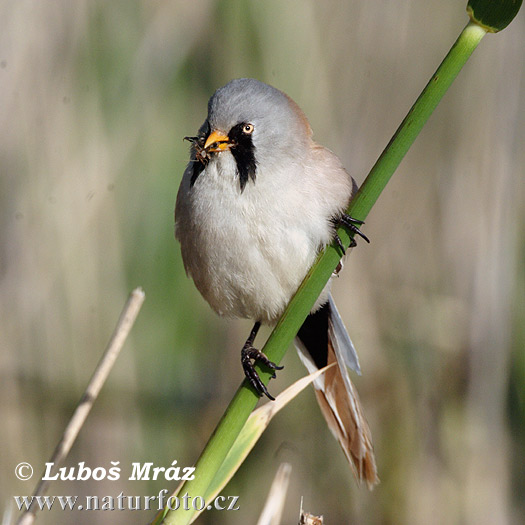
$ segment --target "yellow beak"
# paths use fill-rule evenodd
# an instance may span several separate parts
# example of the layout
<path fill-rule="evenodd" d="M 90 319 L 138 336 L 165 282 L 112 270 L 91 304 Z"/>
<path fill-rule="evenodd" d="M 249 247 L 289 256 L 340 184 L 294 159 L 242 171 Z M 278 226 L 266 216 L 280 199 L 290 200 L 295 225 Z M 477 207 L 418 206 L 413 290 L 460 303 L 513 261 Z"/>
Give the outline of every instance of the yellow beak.
<path fill-rule="evenodd" d="M 222 132 L 218 131 L 213 131 L 208 137 L 205 143 L 204 148 L 211 152 L 216 152 L 223 151 L 229 149 L 231 145 L 229 141 L 229 137 Z"/>

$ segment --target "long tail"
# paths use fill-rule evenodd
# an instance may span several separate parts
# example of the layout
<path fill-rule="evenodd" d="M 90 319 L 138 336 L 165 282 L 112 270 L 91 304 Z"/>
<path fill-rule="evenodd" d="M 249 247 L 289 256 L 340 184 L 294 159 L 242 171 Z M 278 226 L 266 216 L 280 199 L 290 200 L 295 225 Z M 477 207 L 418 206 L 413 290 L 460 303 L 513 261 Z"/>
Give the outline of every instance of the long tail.
<path fill-rule="evenodd" d="M 341 319 L 331 296 L 328 301 L 314 313 L 309 315 L 297 335 L 296 345 L 300 358 L 310 373 L 334 362 L 338 363 L 314 381 L 315 392 L 322 413 L 331 431 L 339 442 L 349 462 L 358 481 L 366 481 L 370 489 L 379 482 L 373 449 L 370 429 L 364 416 L 357 392 L 348 375 L 347 366 L 360 373 L 359 363 L 356 352 Z"/>

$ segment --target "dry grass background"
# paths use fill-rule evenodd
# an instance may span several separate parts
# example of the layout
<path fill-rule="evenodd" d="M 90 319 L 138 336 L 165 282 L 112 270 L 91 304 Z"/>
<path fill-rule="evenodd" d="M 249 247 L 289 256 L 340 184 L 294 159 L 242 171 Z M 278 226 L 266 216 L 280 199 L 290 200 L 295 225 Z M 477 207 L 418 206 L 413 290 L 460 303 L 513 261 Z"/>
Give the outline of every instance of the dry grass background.
<path fill-rule="evenodd" d="M 132 286 L 143 285 L 147 298 L 131 338 L 68 460 L 70 466 L 82 461 L 93 467 L 121 461 L 121 481 L 56 483 L 51 494 L 108 495 L 152 495 L 174 483 L 126 481 L 133 462 L 192 464 L 240 381 L 239 351 L 250 323 L 217 319 L 185 276 L 173 234 L 173 204 L 188 153 L 181 137 L 193 133 L 204 119 L 208 96 L 233 77 L 254 76 L 289 93 L 308 114 L 317 140 L 333 149 L 360 182 L 467 20 L 464 0 L 399 0 L 395 2 L 331 1 L 67 1 L 5 0 L 0 3 L 0 433 L 1 509 L 9 505 L 13 495 L 31 494 L 34 483 L 17 481 L 13 467 L 26 460 L 40 473 L 84 387 Z M 284 523 L 295 523 L 302 494 L 306 511 L 325 515 L 326 523 L 459 524 L 518 524 L 525 520 L 525 188 L 525 19 L 522 13 L 503 33 L 486 37 L 427 125 L 369 217 L 365 230 L 373 242 L 353 250 L 334 292 L 361 357 L 363 376 L 356 381 L 372 428 L 382 484 L 372 493 L 356 486 L 340 450 L 322 421 L 310 390 L 279 416 L 224 494 L 240 495 L 241 511 L 208 513 L 201 523 L 255 523 L 278 464 L 286 459 L 293 467 Z M 40 524 L 146 523 L 152 512 L 52 512 L 39 515 Z M 275 393 L 304 372 L 293 351 L 288 352 L 285 370 L 270 387 Z"/>

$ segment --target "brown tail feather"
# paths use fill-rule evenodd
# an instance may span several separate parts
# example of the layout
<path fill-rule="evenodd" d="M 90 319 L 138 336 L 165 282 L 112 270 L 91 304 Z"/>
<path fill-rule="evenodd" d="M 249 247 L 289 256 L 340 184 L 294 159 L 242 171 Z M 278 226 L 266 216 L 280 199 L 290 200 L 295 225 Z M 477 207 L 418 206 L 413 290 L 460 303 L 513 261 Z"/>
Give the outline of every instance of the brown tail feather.
<path fill-rule="evenodd" d="M 298 334 L 297 345 L 301 359 L 310 373 L 326 365 L 338 363 L 314 381 L 315 392 L 322 413 L 331 431 L 340 444 L 358 481 L 365 481 L 371 490 L 379 481 L 372 442 L 371 433 L 356 390 L 349 377 L 343 353 L 342 339 L 334 329 L 332 313 L 336 306 L 330 301 L 308 317 Z M 337 330 L 345 328 L 340 325 Z"/>
<path fill-rule="evenodd" d="M 356 477 L 360 481 L 365 481 L 370 489 L 379 482 L 375 460 L 370 429 L 364 415 L 356 389 L 350 380 L 345 369 L 346 381 L 341 372 L 341 362 L 324 373 L 324 388 L 320 389 L 316 387 L 315 392 L 322 413 L 331 431 L 339 442 L 352 468 Z M 328 356 L 328 364 L 337 361 L 337 357 L 329 341 Z"/>

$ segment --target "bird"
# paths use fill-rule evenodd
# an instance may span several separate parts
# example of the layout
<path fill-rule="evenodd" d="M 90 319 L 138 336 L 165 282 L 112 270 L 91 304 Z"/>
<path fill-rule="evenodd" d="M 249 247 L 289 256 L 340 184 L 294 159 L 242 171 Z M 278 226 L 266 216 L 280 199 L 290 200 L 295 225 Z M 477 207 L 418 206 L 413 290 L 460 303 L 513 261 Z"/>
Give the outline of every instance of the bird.
<path fill-rule="evenodd" d="M 245 374 L 256 393 L 274 399 L 257 374 L 253 364 L 259 363 L 274 371 L 282 369 L 253 345 L 261 324 L 274 326 L 322 249 L 334 242 L 345 252 L 336 228 L 342 225 L 369 243 L 360 226 L 364 223 L 347 215 L 346 210 L 358 187 L 335 153 L 313 141 L 313 133 L 307 117 L 293 99 L 276 88 L 253 78 L 238 78 L 217 89 L 208 102 L 207 117 L 195 136 L 184 137 L 190 142 L 190 159 L 184 172 L 177 195 L 175 209 L 175 235 L 180 244 L 184 268 L 203 297 L 218 315 L 233 318 L 245 318 L 254 321 L 254 325 L 241 351 L 241 362 Z M 360 374 L 358 356 L 332 298 L 330 279 L 297 334 L 295 342 L 300 358 L 310 372 L 335 364 L 314 381 L 316 397 L 325 420 L 338 441 L 358 481 L 365 481 L 370 489 L 379 482 L 370 430 L 356 390 L 349 377 L 347 366 Z"/>

